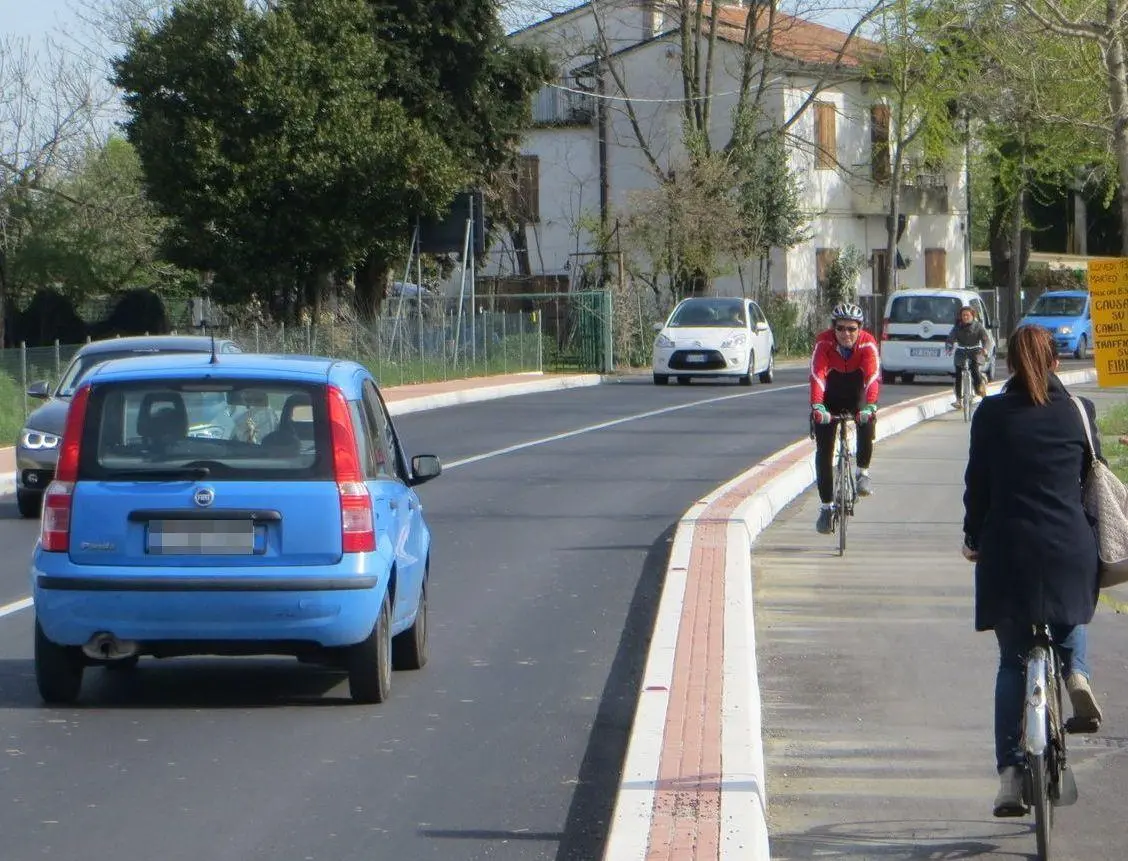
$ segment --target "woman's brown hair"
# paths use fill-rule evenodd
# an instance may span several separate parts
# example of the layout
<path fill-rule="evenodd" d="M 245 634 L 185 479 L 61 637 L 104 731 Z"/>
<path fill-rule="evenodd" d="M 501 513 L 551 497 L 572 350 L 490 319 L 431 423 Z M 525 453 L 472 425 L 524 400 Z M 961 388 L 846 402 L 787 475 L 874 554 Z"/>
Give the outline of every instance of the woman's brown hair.
<path fill-rule="evenodd" d="M 1018 326 L 1007 340 L 1007 365 L 1016 382 L 1027 391 L 1036 405 L 1043 405 L 1049 401 L 1048 391 L 1050 374 L 1054 371 L 1057 359 L 1056 350 L 1052 334 L 1045 327 L 1033 325 Z"/>

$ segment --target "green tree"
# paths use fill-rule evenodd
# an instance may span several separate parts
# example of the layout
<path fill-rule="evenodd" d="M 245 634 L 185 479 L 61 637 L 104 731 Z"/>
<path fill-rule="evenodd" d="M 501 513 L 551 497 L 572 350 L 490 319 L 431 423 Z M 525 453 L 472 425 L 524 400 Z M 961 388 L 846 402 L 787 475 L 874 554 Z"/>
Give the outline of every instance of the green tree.
<path fill-rule="evenodd" d="M 358 267 L 358 304 L 363 313 L 372 313 L 382 298 L 382 282 L 388 263 L 406 243 L 416 218 L 440 214 L 457 190 L 500 164 L 523 111 L 536 64 L 506 53 L 491 58 L 493 78 L 468 68 L 461 89 L 452 76 L 432 78 L 437 42 L 428 51 L 416 45 L 424 25 L 441 30 L 441 3 L 367 3 L 362 0 L 283 0 L 264 9 L 249 8 L 238 0 L 186 0 L 151 30 L 135 29 L 127 54 L 116 64 L 116 81 L 126 91 L 127 133 L 141 156 L 150 196 L 173 221 L 168 249 L 177 263 L 215 273 L 215 281 L 239 296 L 266 284 L 291 314 L 302 305 L 315 305 L 333 274 Z M 468 41 L 485 55 L 490 43 L 448 32 L 452 47 Z M 447 66 L 468 58 L 467 50 L 452 50 Z M 423 85 L 452 86 L 449 93 Z M 478 19 L 455 18 L 467 27 Z"/>
<path fill-rule="evenodd" d="M 140 154 L 150 196 L 173 221 L 168 248 L 176 263 L 215 274 L 216 282 L 240 297 L 266 285 L 276 305 L 292 315 L 302 305 L 316 303 L 328 273 L 354 265 L 380 233 L 403 233 L 415 213 L 433 211 L 452 195 L 458 180 L 446 147 L 393 101 L 381 98 L 372 86 L 390 76 L 385 57 L 372 46 L 372 9 L 361 0 L 287 0 L 264 11 L 249 8 L 238 0 L 186 0 L 153 31 L 135 30 L 128 53 L 116 64 L 116 82 L 125 90 L 126 132 Z"/>
<path fill-rule="evenodd" d="M 775 128 L 763 134 L 751 119 L 751 110 L 746 110 L 734 118 L 734 131 L 728 154 L 734 166 L 735 193 L 739 212 L 739 236 L 737 246 L 733 250 L 737 259 L 756 258 L 761 264 L 755 288 L 758 295 L 765 299 L 770 286 L 770 252 L 772 248 L 788 249 L 806 240 L 808 216 L 801 207 L 797 178 L 790 166 L 783 133 Z"/>
<path fill-rule="evenodd" d="M 101 296 L 136 287 L 151 287 L 163 293 L 183 288 L 190 275 L 165 261 L 160 254 L 161 236 L 165 223 L 143 193 L 140 163 L 133 148 L 122 138 L 111 138 L 103 147 L 91 150 L 72 176 L 63 178 L 40 196 L 30 212 L 28 236 L 9 260 L 13 278 L 30 288 L 55 285 L 76 302 L 87 296 Z"/>
<path fill-rule="evenodd" d="M 823 316 L 829 316 L 829 311 L 842 302 L 855 302 L 857 298 L 857 284 L 858 276 L 866 264 L 867 260 L 863 252 L 853 245 L 848 245 L 835 255 L 827 270 L 826 279 L 821 298 L 821 304 L 828 313 Z"/>
<path fill-rule="evenodd" d="M 883 185 L 888 205 L 886 267 L 886 282 L 891 290 L 897 289 L 897 239 L 902 216 L 901 205 L 903 189 L 921 174 L 943 173 L 960 164 L 965 129 L 959 101 L 978 72 L 979 55 L 960 40 L 951 38 L 945 27 L 947 10 L 921 0 L 890 0 L 874 18 L 882 51 L 871 59 L 866 68 L 879 93 L 885 108 L 885 138 L 874 152 L 873 179 Z"/>

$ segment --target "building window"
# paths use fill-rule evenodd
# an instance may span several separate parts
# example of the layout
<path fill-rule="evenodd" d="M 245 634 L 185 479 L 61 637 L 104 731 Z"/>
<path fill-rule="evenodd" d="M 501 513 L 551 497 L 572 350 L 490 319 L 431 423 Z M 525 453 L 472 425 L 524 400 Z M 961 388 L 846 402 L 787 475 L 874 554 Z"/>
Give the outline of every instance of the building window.
<path fill-rule="evenodd" d="M 816 169 L 833 169 L 837 166 L 836 119 L 836 109 L 833 103 L 818 101 L 814 103 L 815 115 Z"/>
<path fill-rule="evenodd" d="M 511 211 L 515 218 L 526 225 L 540 222 L 539 202 L 539 155 L 519 155 L 511 175 L 511 198 L 510 203 Z"/>
<path fill-rule="evenodd" d="M 890 142 L 889 138 L 890 122 L 890 110 L 888 105 L 882 104 L 876 104 L 871 107 L 871 159 L 872 177 L 875 182 L 881 183 L 888 182 L 890 178 Z"/>
<path fill-rule="evenodd" d="M 930 248 L 925 250 L 925 286 L 929 288 L 945 288 L 947 284 L 946 249 Z"/>

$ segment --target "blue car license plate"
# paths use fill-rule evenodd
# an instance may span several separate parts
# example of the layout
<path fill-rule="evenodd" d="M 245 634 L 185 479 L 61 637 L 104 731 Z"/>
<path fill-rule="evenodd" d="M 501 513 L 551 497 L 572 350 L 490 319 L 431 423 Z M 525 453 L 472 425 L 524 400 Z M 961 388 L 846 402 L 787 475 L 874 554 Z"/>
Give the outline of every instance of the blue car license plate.
<path fill-rule="evenodd" d="M 151 520 L 147 532 L 147 552 L 156 555 L 249 555 L 255 553 L 255 523 L 249 520 Z"/>

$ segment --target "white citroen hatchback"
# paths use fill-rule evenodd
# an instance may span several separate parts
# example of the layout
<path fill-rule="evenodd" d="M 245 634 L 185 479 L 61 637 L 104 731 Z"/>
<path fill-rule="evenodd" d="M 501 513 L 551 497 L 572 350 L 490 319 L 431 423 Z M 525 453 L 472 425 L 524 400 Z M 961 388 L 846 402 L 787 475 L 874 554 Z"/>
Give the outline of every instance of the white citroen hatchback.
<path fill-rule="evenodd" d="M 688 384 L 692 378 L 725 377 L 738 380 L 741 385 L 750 385 L 753 374 L 764 384 L 773 380 L 775 347 L 773 334 L 767 319 L 756 302 L 742 297 L 692 297 L 681 300 L 664 324 L 655 324 L 658 331 L 653 350 L 653 380 L 656 385 L 665 385 L 672 376 L 681 384 Z"/>

